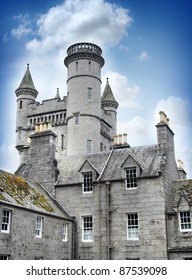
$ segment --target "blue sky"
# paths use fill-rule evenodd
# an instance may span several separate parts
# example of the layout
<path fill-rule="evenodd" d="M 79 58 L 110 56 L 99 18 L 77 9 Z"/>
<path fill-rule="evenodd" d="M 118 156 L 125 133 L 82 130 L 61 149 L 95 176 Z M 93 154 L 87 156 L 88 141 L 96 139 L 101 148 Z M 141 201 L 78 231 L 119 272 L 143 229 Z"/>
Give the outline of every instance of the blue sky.
<path fill-rule="evenodd" d="M 190 0 L 177 0 L 173 1 L 157 0 L 129 0 L 125 1 L 83 0 L 11 1 L 7 0 L 0 12 L 0 42 L 1 54 L 0 81 L 2 88 L 0 99 L 0 168 L 13 172 L 17 169 L 19 162 L 18 154 L 15 148 L 15 119 L 16 99 L 14 91 L 18 86 L 26 69 L 26 65 L 30 62 L 30 70 L 36 87 L 39 92 L 38 101 L 54 97 L 58 86 L 62 95 L 66 95 L 66 70 L 63 64 L 63 60 L 66 55 L 66 48 L 72 43 L 83 41 L 89 41 L 102 46 L 105 65 L 102 72 L 103 88 L 107 76 L 116 98 L 119 103 L 118 116 L 118 133 L 128 132 L 128 141 L 131 146 L 147 145 L 156 143 L 156 129 L 155 124 L 159 121 L 158 112 L 163 109 L 170 119 L 170 126 L 175 134 L 176 159 L 183 160 L 185 169 L 188 173 L 188 177 L 192 177 L 192 147 L 191 143 L 192 131 L 191 127 L 192 119 L 191 107 L 192 101 L 191 87 L 192 59 L 191 53 L 192 45 L 191 18 L 192 4 Z"/>

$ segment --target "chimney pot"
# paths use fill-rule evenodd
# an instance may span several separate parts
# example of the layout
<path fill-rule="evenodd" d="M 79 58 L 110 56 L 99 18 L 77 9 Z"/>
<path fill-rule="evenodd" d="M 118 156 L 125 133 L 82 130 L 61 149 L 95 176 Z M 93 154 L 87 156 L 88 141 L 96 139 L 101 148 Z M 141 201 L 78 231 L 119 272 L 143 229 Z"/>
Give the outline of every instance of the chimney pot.
<path fill-rule="evenodd" d="M 167 123 L 167 115 L 162 111 L 159 112 L 160 118 L 160 123 Z"/>

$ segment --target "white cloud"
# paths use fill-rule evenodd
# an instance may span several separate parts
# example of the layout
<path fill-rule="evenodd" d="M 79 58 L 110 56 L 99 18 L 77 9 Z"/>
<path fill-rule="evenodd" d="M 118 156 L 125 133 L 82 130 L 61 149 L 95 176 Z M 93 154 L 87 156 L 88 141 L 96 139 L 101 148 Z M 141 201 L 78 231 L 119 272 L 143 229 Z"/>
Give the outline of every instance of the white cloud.
<path fill-rule="evenodd" d="M 159 122 L 159 111 L 164 111 L 169 119 L 170 119 L 170 125 L 177 126 L 186 126 L 191 125 L 190 112 L 189 104 L 186 100 L 179 97 L 171 96 L 170 96 L 165 99 L 160 100 L 157 105 L 155 111 L 155 118 L 156 122 Z"/>
<path fill-rule="evenodd" d="M 170 127 L 174 133 L 176 159 L 181 159 L 184 163 L 184 168 L 188 174 L 189 179 L 192 175 L 192 151 L 191 146 L 192 128 L 191 111 L 190 107 L 190 103 L 186 100 L 182 98 L 173 96 L 169 96 L 168 98 L 160 100 L 157 105 L 155 111 L 155 119 L 156 123 L 159 122 L 159 111 L 164 111 L 170 120 L 170 124 L 169 122 Z"/>
<path fill-rule="evenodd" d="M 146 52 L 145 50 L 141 52 L 138 57 L 138 60 L 142 62 L 146 61 L 150 59 L 150 57 L 147 51 Z"/>
<path fill-rule="evenodd" d="M 128 143 L 132 146 L 138 146 L 146 144 L 150 144 L 152 143 L 149 143 L 150 139 L 149 134 L 147 121 L 142 118 L 138 116 L 137 116 L 128 121 L 117 121 L 117 132 L 121 134 L 126 133 L 128 134 Z"/>
<path fill-rule="evenodd" d="M 8 145 L 5 143 L 3 143 L 0 147 L 0 160 L 1 158 L 0 165 L 0 169 L 13 173 L 14 173 L 19 166 L 19 157 L 18 152 L 13 144 Z"/>
<path fill-rule="evenodd" d="M 52 51 L 60 49 L 65 49 L 69 44 L 81 41 L 90 41 L 100 45 L 100 46 L 107 45 L 115 45 L 120 41 L 122 37 L 127 35 L 127 28 L 133 20 L 128 14 L 128 10 L 114 4 L 112 4 L 103 0 L 67 0 L 62 4 L 51 8 L 47 13 L 40 16 L 37 21 L 37 25 L 39 38 L 35 38 L 29 42 L 28 41 L 27 48 L 32 51 L 37 52 Z"/>
<path fill-rule="evenodd" d="M 103 77 L 103 81 L 104 81 L 102 86 L 104 89 L 106 77 L 107 78 L 109 78 L 109 83 L 116 99 L 120 106 L 120 107 L 129 108 L 134 108 L 139 109 L 143 107 L 141 105 L 136 99 L 140 91 L 140 87 L 137 85 L 130 86 L 128 83 L 128 81 L 127 77 L 120 74 L 116 72 L 108 71 Z"/>
<path fill-rule="evenodd" d="M 14 15 L 13 19 L 18 21 L 19 23 L 18 27 L 13 29 L 12 30 L 11 32 L 12 36 L 19 40 L 20 39 L 25 36 L 32 32 L 32 25 L 29 14 L 25 14 L 23 15 L 19 14 L 21 15 L 15 16 Z"/>

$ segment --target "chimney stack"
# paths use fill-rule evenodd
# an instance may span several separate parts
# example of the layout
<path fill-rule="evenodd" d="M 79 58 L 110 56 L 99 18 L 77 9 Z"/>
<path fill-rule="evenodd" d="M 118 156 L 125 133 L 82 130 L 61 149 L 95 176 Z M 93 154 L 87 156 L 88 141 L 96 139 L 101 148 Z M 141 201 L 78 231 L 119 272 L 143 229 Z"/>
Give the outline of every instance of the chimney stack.
<path fill-rule="evenodd" d="M 179 179 L 186 179 L 186 173 L 184 169 L 183 168 L 183 163 L 180 159 L 178 160 L 177 161 L 177 167 L 179 175 Z"/>

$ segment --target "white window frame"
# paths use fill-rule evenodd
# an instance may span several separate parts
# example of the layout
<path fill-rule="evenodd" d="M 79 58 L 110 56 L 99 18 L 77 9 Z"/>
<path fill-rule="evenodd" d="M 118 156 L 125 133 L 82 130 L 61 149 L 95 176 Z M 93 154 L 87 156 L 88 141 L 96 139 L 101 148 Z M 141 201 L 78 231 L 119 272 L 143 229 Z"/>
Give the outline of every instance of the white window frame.
<path fill-rule="evenodd" d="M 138 213 L 128 213 L 127 216 L 127 240 L 139 240 L 139 217 Z"/>
<path fill-rule="evenodd" d="M 92 88 L 90 87 L 88 87 L 87 95 L 87 99 L 90 100 L 92 100 Z"/>
<path fill-rule="evenodd" d="M 36 217 L 35 228 L 35 237 L 40 238 L 42 238 L 43 222 L 43 217 L 39 216 Z"/>
<path fill-rule="evenodd" d="M 93 242 L 93 218 L 94 217 L 86 215 L 88 216 L 83 216 L 82 219 L 82 242 L 87 242 L 85 243 L 92 242 Z"/>
<path fill-rule="evenodd" d="M 6 233 L 10 233 L 11 217 L 11 210 L 7 209 L 3 208 L 5 209 L 2 209 L 2 215 L 1 228 L 1 232 Z"/>
<path fill-rule="evenodd" d="M 180 231 L 183 232 L 188 232 L 192 231 L 192 225 L 191 212 L 189 211 L 180 211 L 179 214 L 179 219 Z"/>
<path fill-rule="evenodd" d="M 126 189 L 128 190 L 132 189 L 136 189 L 137 187 L 137 169 L 136 167 L 133 167 L 129 168 L 125 168 L 125 181 Z"/>
<path fill-rule="evenodd" d="M 92 140 L 89 140 L 88 138 L 87 143 L 87 154 L 90 154 L 92 150 Z"/>
<path fill-rule="evenodd" d="M 68 224 L 64 222 L 62 225 L 62 241 L 67 242 L 68 240 Z"/>
<path fill-rule="evenodd" d="M 85 172 L 87 173 L 83 173 L 83 185 L 82 183 L 83 187 L 82 185 L 83 191 L 83 193 L 92 193 L 93 191 L 93 172 Z"/>

